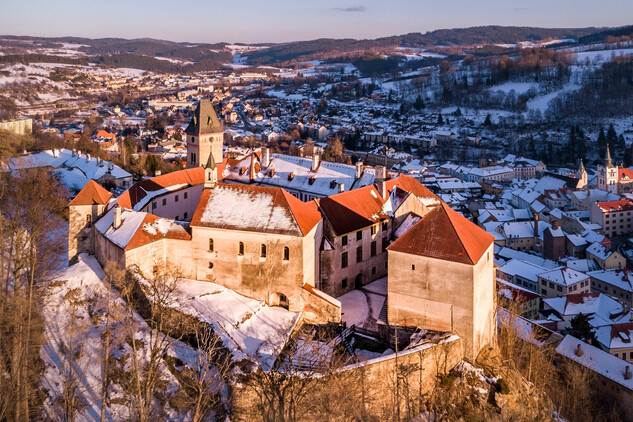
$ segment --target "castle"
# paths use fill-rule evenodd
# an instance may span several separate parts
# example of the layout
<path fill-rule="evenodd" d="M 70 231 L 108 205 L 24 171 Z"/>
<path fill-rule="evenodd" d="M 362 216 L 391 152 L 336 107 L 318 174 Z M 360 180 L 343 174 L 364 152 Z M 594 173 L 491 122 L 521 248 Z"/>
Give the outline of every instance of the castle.
<path fill-rule="evenodd" d="M 163 269 L 178 268 L 189 278 L 212 281 L 247 296 L 302 313 L 304 319 L 316 323 L 341 322 L 341 304 L 335 297 L 382 277 L 388 276 L 387 324 L 456 332 L 463 338 L 469 355 L 474 357 L 483 346 L 496 343 L 495 276 L 493 262 L 493 237 L 449 207 L 411 176 L 390 177 L 384 167 L 368 168 L 349 166 L 357 188 L 345 191 L 330 180 L 326 185 L 335 186 L 333 194 L 307 200 L 301 188 L 287 189 L 258 182 L 271 163 L 267 149 L 250 155 L 249 176 L 243 180 L 227 177 L 239 162 L 223 158 L 223 129 L 209 100 L 201 100 L 186 131 L 188 151 L 187 169 L 138 182 L 116 199 L 93 180 L 69 203 L 69 257 L 72 261 L 81 252 L 93 254 L 103 266 L 112 261 L 124 268 L 134 266 L 145 275 Z M 303 182 L 307 187 L 319 183 L 318 158 Z M 297 167 L 276 176 L 290 182 L 303 171 Z"/>

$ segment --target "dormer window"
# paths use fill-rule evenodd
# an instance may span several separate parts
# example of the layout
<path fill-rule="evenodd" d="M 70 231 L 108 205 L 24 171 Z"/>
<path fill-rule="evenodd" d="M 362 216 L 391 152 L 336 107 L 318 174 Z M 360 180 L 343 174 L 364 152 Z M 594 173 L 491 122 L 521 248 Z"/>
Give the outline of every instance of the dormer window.
<path fill-rule="evenodd" d="M 275 169 L 271 169 L 268 174 L 269 177 L 273 177 L 275 175 L 276 171 Z"/>
<path fill-rule="evenodd" d="M 308 181 L 309 185 L 313 185 L 315 181 L 316 177 L 315 179 L 315 176 L 311 176 Z"/>
<path fill-rule="evenodd" d="M 294 173 L 289 173 L 288 176 L 288 181 L 292 181 L 294 179 L 295 175 Z"/>
<path fill-rule="evenodd" d="M 239 175 L 241 176 L 245 173 L 246 169 L 246 167 L 241 167 L 239 170 Z"/>
<path fill-rule="evenodd" d="M 336 180 L 332 180 L 330 183 L 330 189 L 334 189 L 337 185 L 337 184 Z"/>

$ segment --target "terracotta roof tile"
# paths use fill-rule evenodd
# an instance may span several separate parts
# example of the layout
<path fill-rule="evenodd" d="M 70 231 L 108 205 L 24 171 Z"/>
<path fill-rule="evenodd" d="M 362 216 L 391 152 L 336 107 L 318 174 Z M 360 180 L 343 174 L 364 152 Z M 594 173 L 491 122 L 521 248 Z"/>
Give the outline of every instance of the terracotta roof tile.
<path fill-rule="evenodd" d="M 338 235 L 341 235 L 362 229 L 388 217 L 382 210 L 384 202 L 374 185 L 370 185 L 364 187 L 341 193 L 317 200 L 320 208 Z"/>
<path fill-rule="evenodd" d="M 191 240 L 191 236 L 184 227 L 174 223 L 170 225 L 169 229 L 166 233 L 156 230 L 152 232 L 145 229 L 146 225 L 151 225 L 162 218 L 148 213 L 143 220 L 125 248 L 126 251 L 134 249 L 165 238 L 187 240 Z"/>
<path fill-rule="evenodd" d="M 112 194 L 93 180 L 89 180 L 89 181 L 73 200 L 69 204 L 69 206 L 90 205 L 96 204 L 103 205 L 107 204 L 112 196 Z"/>
<path fill-rule="evenodd" d="M 388 247 L 388 250 L 401 252 L 467 264 L 476 264 L 494 241 L 494 236 L 488 233 L 453 210 L 446 204 L 442 202 L 440 206 L 435 208 L 404 234 Z"/>

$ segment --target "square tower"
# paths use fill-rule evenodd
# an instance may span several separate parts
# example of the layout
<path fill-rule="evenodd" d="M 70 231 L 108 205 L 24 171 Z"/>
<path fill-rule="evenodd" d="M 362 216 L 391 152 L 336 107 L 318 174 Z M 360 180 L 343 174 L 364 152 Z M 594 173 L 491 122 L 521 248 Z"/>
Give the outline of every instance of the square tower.
<path fill-rule="evenodd" d="M 224 129 L 216 114 L 214 107 L 209 99 L 201 99 L 199 104 L 195 111 L 190 123 L 186 129 L 185 134 L 187 145 L 187 168 L 193 168 L 205 165 L 209 159 L 209 155 L 213 154 L 215 162 L 222 162 L 223 158 L 223 147 Z"/>

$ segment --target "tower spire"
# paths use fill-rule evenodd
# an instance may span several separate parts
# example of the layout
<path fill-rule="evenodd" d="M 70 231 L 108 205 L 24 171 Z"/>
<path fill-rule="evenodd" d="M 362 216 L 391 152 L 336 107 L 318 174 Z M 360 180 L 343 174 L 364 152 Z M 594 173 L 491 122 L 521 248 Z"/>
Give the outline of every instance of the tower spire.
<path fill-rule="evenodd" d="M 612 161 L 609 148 L 609 144 L 607 144 L 606 147 L 606 167 L 609 168 L 609 167 L 613 167 Z"/>
<path fill-rule="evenodd" d="M 581 174 L 586 172 L 583 161 L 582 157 L 580 160 L 580 164 L 579 173 Z"/>
<path fill-rule="evenodd" d="M 217 166 L 214 158 L 212 153 L 210 153 L 207 162 L 205 166 L 205 175 L 204 188 L 214 188 L 217 181 Z"/>

